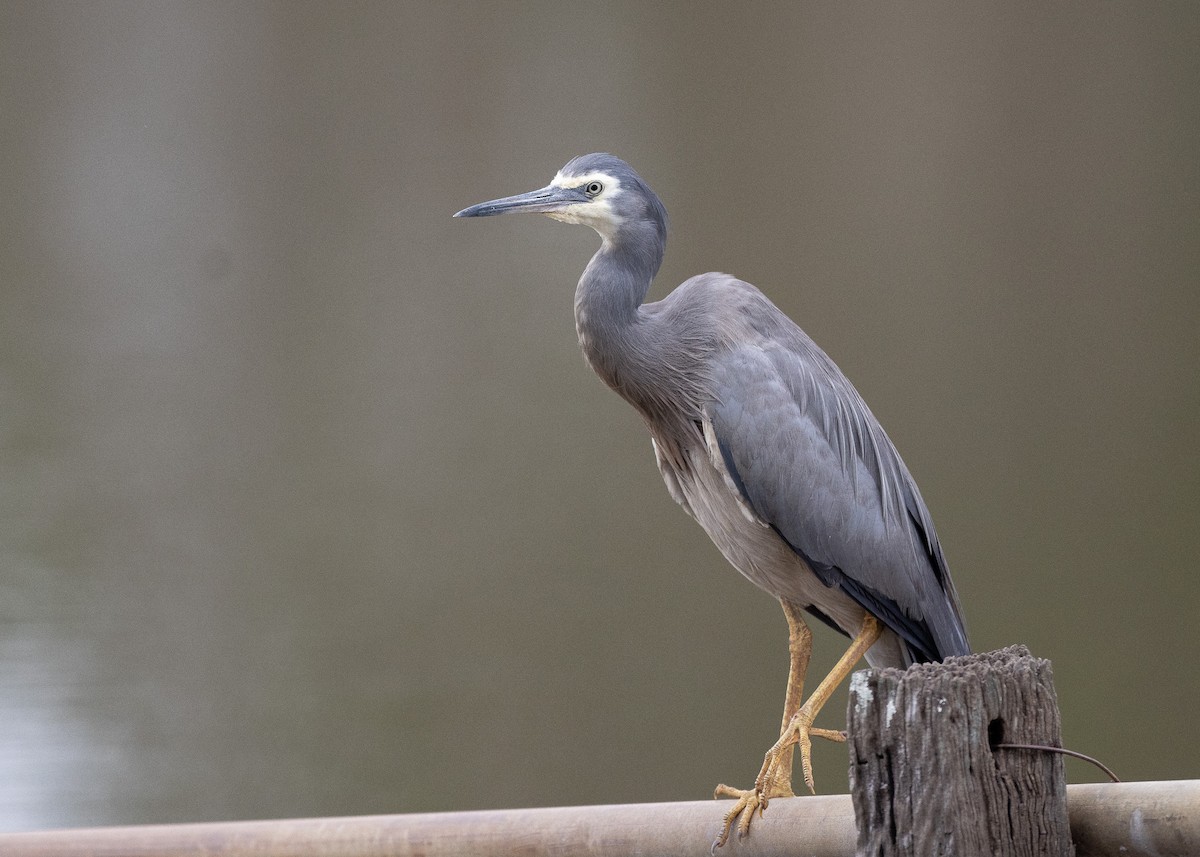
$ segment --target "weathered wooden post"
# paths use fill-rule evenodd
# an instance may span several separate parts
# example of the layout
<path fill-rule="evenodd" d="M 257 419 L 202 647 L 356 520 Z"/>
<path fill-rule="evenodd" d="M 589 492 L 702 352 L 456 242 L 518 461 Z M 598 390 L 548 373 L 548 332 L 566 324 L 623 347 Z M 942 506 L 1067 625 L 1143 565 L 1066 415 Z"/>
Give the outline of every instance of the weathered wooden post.
<path fill-rule="evenodd" d="M 1004 857 L 1070 857 L 1073 853 L 1066 803 L 1066 785 L 1062 755 L 1049 752 L 996 748 L 996 744 L 1015 743 L 1061 746 L 1059 714 L 1049 661 L 1032 657 L 1023 645 L 994 652 L 948 659 L 944 664 L 918 665 L 906 670 L 889 669 L 860 671 L 851 678 L 849 710 L 850 780 L 858 833 L 857 857 L 918 857 L 997 855 Z"/>

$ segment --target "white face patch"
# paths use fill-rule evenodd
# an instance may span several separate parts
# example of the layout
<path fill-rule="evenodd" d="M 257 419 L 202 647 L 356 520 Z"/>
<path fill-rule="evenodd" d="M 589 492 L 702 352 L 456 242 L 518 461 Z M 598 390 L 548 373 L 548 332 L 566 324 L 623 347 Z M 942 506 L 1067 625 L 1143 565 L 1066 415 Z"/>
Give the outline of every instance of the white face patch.
<path fill-rule="evenodd" d="M 593 182 L 598 182 L 603 188 L 599 194 L 590 201 L 571 205 L 546 215 L 561 222 L 589 225 L 603 236 L 611 234 L 622 221 L 614 212 L 611 202 L 622 192 L 619 180 L 610 174 L 596 171 L 581 175 L 565 175 L 560 171 L 551 182 L 551 187 L 582 188 Z"/>

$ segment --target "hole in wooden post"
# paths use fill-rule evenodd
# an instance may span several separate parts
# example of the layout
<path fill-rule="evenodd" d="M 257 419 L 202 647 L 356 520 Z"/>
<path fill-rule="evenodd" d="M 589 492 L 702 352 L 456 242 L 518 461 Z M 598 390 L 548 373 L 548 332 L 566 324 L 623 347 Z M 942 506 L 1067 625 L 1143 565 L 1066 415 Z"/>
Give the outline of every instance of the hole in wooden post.
<path fill-rule="evenodd" d="M 999 745 L 1005 743 L 1005 726 L 1003 718 L 997 718 L 990 721 L 988 725 L 988 739 L 989 747 L 994 753 Z"/>

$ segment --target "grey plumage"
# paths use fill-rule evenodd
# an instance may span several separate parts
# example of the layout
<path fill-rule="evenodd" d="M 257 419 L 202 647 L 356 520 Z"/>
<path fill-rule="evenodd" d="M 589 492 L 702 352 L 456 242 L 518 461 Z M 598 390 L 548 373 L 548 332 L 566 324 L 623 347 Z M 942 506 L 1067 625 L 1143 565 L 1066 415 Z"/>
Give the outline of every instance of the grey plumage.
<path fill-rule="evenodd" d="M 901 666 L 970 652 L 959 604 L 933 524 L 919 490 L 888 437 L 850 382 L 818 346 L 756 288 L 726 274 L 710 273 L 688 279 L 660 302 L 642 303 L 664 253 L 668 218 L 662 203 L 631 167 L 612 155 L 593 154 L 571 160 L 547 189 L 471 207 L 455 216 L 481 216 L 523 209 L 594 227 L 603 243 L 584 271 L 574 298 L 577 329 L 584 356 L 597 374 L 640 412 L 651 434 L 658 466 L 672 496 L 700 523 L 726 558 L 751 581 L 777 597 L 805 609 L 850 637 L 860 632 L 866 612 L 880 619 L 886 629 L 866 654 L 872 666 Z"/>

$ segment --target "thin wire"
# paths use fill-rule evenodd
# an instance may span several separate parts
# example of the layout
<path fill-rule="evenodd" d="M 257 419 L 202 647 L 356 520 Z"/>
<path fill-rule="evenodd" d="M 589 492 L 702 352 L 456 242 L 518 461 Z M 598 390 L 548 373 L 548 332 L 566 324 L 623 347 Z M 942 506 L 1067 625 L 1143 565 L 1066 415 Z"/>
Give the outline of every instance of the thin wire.
<path fill-rule="evenodd" d="M 1071 756 L 1091 763 L 1099 768 L 1109 777 L 1112 782 L 1117 783 L 1122 782 L 1111 769 L 1095 758 L 1079 752 L 1067 749 L 1045 745 L 1009 743 L 999 743 L 994 745 L 994 748 L 1039 750 Z"/>

